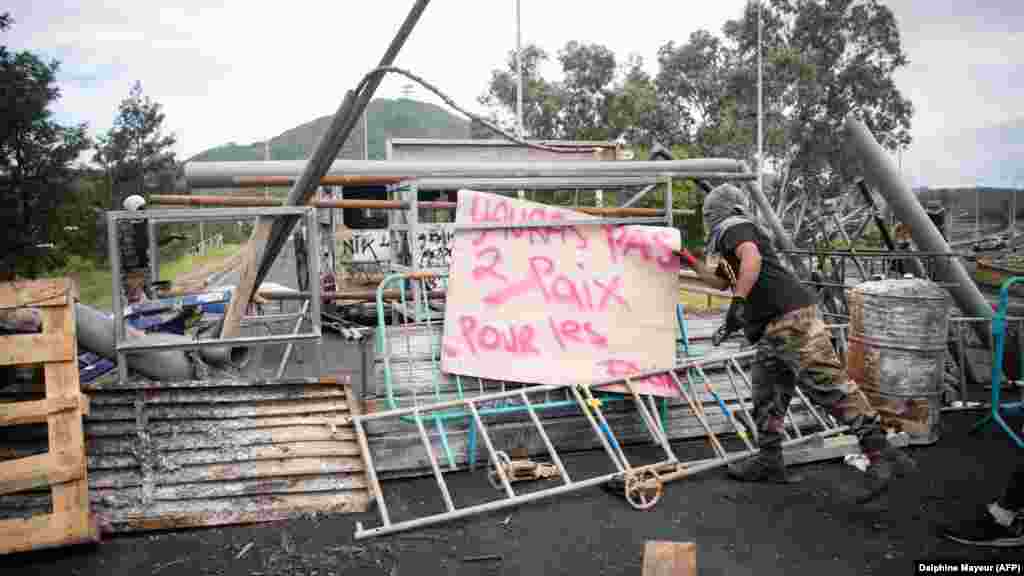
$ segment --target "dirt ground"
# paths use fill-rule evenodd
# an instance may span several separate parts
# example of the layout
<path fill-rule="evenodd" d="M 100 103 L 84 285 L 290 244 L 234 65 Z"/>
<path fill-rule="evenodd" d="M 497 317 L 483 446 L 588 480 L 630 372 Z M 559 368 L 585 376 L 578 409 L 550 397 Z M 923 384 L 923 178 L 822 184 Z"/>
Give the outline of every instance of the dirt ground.
<path fill-rule="evenodd" d="M 851 503 L 848 480 L 854 469 L 837 461 L 800 466 L 805 482 L 795 486 L 761 486 L 732 484 L 720 470 L 667 486 L 662 500 L 650 511 L 635 511 L 623 500 L 596 488 L 511 509 L 394 535 L 354 541 L 355 521 L 369 528 L 380 525 L 376 509 L 364 514 L 314 517 L 266 524 L 115 537 L 94 545 L 0 557 L 0 573 L 73 576 L 126 575 L 200 576 L 207 575 L 274 576 L 493 574 L 640 575 L 645 540 L 696 541 L 700 576 L 913 574 L 919 560 L 1022 560 L 1024 550 L 989 550 L 969 548 L 938 538 L 937 526 L 972 514 L 973 507 L 989 501 L 1003 489 L 1015 461 L 1022 456 L 1006 435 L 993 429 L 968 437 L 969 426 L 981 416 L 978 412 L 946 413 L 944 438 L 934 446 L 912 448 L 921 465 L 920 474 L 895 486 L 888 495 L 865 507 Z M 393 517 L 405 510 L 441 500 L 432 479 L 386 482 L 385 489 Z M 453 493 L 465 496 L 494 494 L 481 472 L 449 475 Z M 593 452 L 571 458 L 570 467 L 579 470 L 604 464 L 603 454 Z"/>

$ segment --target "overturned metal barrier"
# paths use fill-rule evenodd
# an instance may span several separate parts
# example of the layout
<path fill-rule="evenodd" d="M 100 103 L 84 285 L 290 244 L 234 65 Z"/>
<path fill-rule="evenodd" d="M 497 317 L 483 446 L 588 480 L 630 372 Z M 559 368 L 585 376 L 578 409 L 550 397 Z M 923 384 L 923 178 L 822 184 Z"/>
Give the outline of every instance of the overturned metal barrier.
<path fill-rule="evenodd" d="M 753 440 L 754 426 L 738 382 L 748 388 L 750 384 L 738 361 L 753 356 L 754 350 L 725 356 L 688 360 L 669 370 L 647 372 L 587 385 L 538 385 L 426 405 L 420 405 L 357 416 L 353 419 L 372 493 L 377 504 L 382 525 L 368 529 L 358 522 L 355 538 L 362 539 L 440 523 L 472 515 L 501 509 L 602 484 L 617 478 L 624 481 L 624 496 L 637 509 L 652 507 L 661 495 L 663 483 L 722 466 L 757 453 Z M 366 426 L 369 422 L 412 417 L 444 502 L 445 512 L 394 522 L 387 506 L 367 437 Z M 491 465 L 501 482 L 504 497 L 494 501 L 463 507 L 455 505 L 431 439 L 423 423 L 453 412 L 468 417 L 482 439 Z M 562 485 L 518 495 L 505 476 L 502 454 L 484 418 L 512 407 L 522 408 L 558 471 Z M 572 478 L 542 422 L 544 403 L 535 399 L 538 395 L 562 397 L 584 415 L 590 428 L 614 467 L 614 471 L 584 479 Z M 701 424 L 715 456 L 687 462 L 679 461 L 662 424 L 637 392 L 633 383 L 650 378 L 669 379 Z M 651 440 L 663 450 L 666 458 L 652 464 L 632 465 L 622 442 L 618 439 L 592 390 L 611 384 L 625 384 L 630 391 L 625 397 L 636 410 Z M 821 429 L 808 434 L 787 412 L 786 443 L 790 446 L 844 432 L 833 420 L 819 414 L 799 390 L 798 397 L 814 417 Z M 709 410 L 720 411 L 742 442 L 740 448 L 730 451 L 708 423 Z M 707 373 L 713 368 L 725 373 L 739 400 L 731 403 L 712 390 Z M 716 398 L 716 406 L 709 409 L 694 400 L 703 388 Z"/>
<path fill-rule="evenodd" d="M 183 373 L 180 360 L 185 350 L 197 350 L 200 357 L 212 364 L 240 369 L 249 361 L 248 347 L 311 341 L 316 348 L 316 359 L 320 359 L 321 325 L 321 307 L 319 259 L 313 259 L 308 269 L 311 290 L 308 311 L 312 326 L 312 332 L 281 335 L 255 336 L 221 339 L 208 337 L 196 339 L 166 335 L 150 336 L 132 341 L 127 339 L 125 321 L 125 305 L 120 289 L 121 271 L 118 228 L 121 222 L 142 220 L 149 223 L 152 235 L 157 224 L 200 220 L 213 221 L 235 221 L 267 217 L 290 218 L 305 218 L 309 234 L 307 239 L 310 251 L 315 253 L 319 245 L 319 230 L 314 207 L 277 207 L 273 208 L 242 208 L 202 210 L 151 210 L 135 212 L 119 211 L 108 213 L 108 229 L 109 252 L 112 274 L 113 308 L 113 325 L 109 332 L 95 334 L 92 338 L 117 360 L 121 381 L 128 381 L 128 359 L 137 355 L 168 359 L 167 370 L 147 373 L 150 377 L 160 379 L 166 374 L 169 379 L 188 379 L 194 377 L 194 373 Z M 104 327 L 97 321 L 92 321 L 99 328 Z"/>

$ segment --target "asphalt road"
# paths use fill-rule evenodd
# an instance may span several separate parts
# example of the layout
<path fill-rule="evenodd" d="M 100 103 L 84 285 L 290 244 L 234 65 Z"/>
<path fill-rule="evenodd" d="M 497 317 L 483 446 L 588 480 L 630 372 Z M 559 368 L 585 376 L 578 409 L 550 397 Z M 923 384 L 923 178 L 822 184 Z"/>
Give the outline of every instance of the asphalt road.
<path fill-rule="evenodd" d="M 177 576 L 378 575 L 503 574 L 640 575 L 645 540 L 696 541 L 700 576 L 911 575 L 918 560 L 1022 560 L 1024 550 L 977 550 L 938 538 L 939 524 L 963 518 L 1001 492 L 1020 453 L 1002 433 L 990 430 L 972 438 L 965 432 L 980 415 L 976 412 L 943 416 L 948 428 L 937 445 L 911 449 L 922 470 L 874 503 L 863 507 L 849 502 L 849 480 L 855 469 L 839 462 L 803 465 L 804 483 L 794 486 L 736 485 L 718 471 L 666 486 L 665 496 L 652 510 L 636 511 L 619 498 L 594 488 L 516 508 L 386 537 L 354 542 L 355 521 L 371 527 L 380 525 L 375 509 L 363 514 L 326 516 L 263 524 L 111 538 L 100 544 L 0 557 L 0 573 L 64 576 Z M 384 483 L 393 520 L 427 504 L 436 510 L 441 499 L 432 478 Z M 446 475 L 457 502 L 495 495 L 482 473 L 463 472 Z M 607 461 L 601 452 L 571 457 L 567 465 L 579 475 Z M 485 555 L 497 556 L 489 560 L 466 560 Z"/>

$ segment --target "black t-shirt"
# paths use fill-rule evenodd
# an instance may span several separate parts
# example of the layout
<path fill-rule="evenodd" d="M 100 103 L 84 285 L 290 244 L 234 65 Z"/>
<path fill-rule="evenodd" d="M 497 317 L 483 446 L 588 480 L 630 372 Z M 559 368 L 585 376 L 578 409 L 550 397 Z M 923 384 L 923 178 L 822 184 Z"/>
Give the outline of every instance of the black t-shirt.
<path fill-rule="evenodd" d="M 771 244 L 770 240 L 754 224 L 745 223 L 732 226 L 720 239 L 723 258 L 730 267 L 738 281 L 740 274 L 740 262 L 736 249 L 745 242 L 755 242 L 761 254 L 761 269 L 757 280 L 747 297 L 749 319 L 744 332 L 752 342 L 758 341 L 766 325 L 776 318 L 791 311 L 815 304 L 816 298 L 783 264 Z"/>

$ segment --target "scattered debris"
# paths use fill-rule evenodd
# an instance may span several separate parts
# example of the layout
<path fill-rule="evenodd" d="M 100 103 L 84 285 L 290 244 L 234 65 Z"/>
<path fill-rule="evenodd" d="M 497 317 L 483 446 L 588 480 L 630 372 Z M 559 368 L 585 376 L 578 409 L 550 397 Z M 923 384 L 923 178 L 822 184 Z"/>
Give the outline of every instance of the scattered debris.
<path fill-rule="evenodd" d="M 361 546 L 355 546 L 344 545 L 340 546 L 327 548 L 328 550 L 340 552 L 346 555 L 350 558 L 356 558 L 360 557 L 366 553 L 367 549 Z"/>
<path fill-rule="evenodd" d="M 185 563 L 185 559 L 179 559 L 174 561 L 163 564 L 159 564 L 153 567 L 152 574 L 156 574 L 164 569 L 174 565 Z"/>
<path fill-rule="evenodd" d="M 866 471 L 870 462 L 865 455 L 859 453 L 857 454 L 849 454 L 844 457 L 844 462 L 856 468 L 862 472 Z"/>
<path fill-rule="evenodd" d="M 252 547 L 254 546 L 254 542 L 250 542 L 244 546 L 239 552 L 236 556 L 236 560 L 238 560 L 245 556 Z"/>
<path fill-rule="evenodd" d="M 489 561 L 503 561 L 503 556 L 495 554 L 489 554 L 491 555 L 470 556 L 464 557 L 462 561 L 466 562 Z"/>
<path fill-rule="evenodd" d="M 433 541 L 438 542 L 445 542 L 448 540 L 446 536 L 430 534 L 418 533 L 407 533 L 399 535 L 399 538 L 406 539 L 417 539 Z"/>
<path fill-rule="evenodd" d="M 555 478 L 559 478 L 559 471 L 554 464 L 535 462 L 528 459 L 519 459 L 513 460 L 504 452 L 498 450 L 497 454 L 502 467 L 509 482 L 515 482 Z M 496 469 L 492 467 L 489 473 L 488 478 L 493 486 L 499 490 L 503 489 L 500 478 Z"/>

